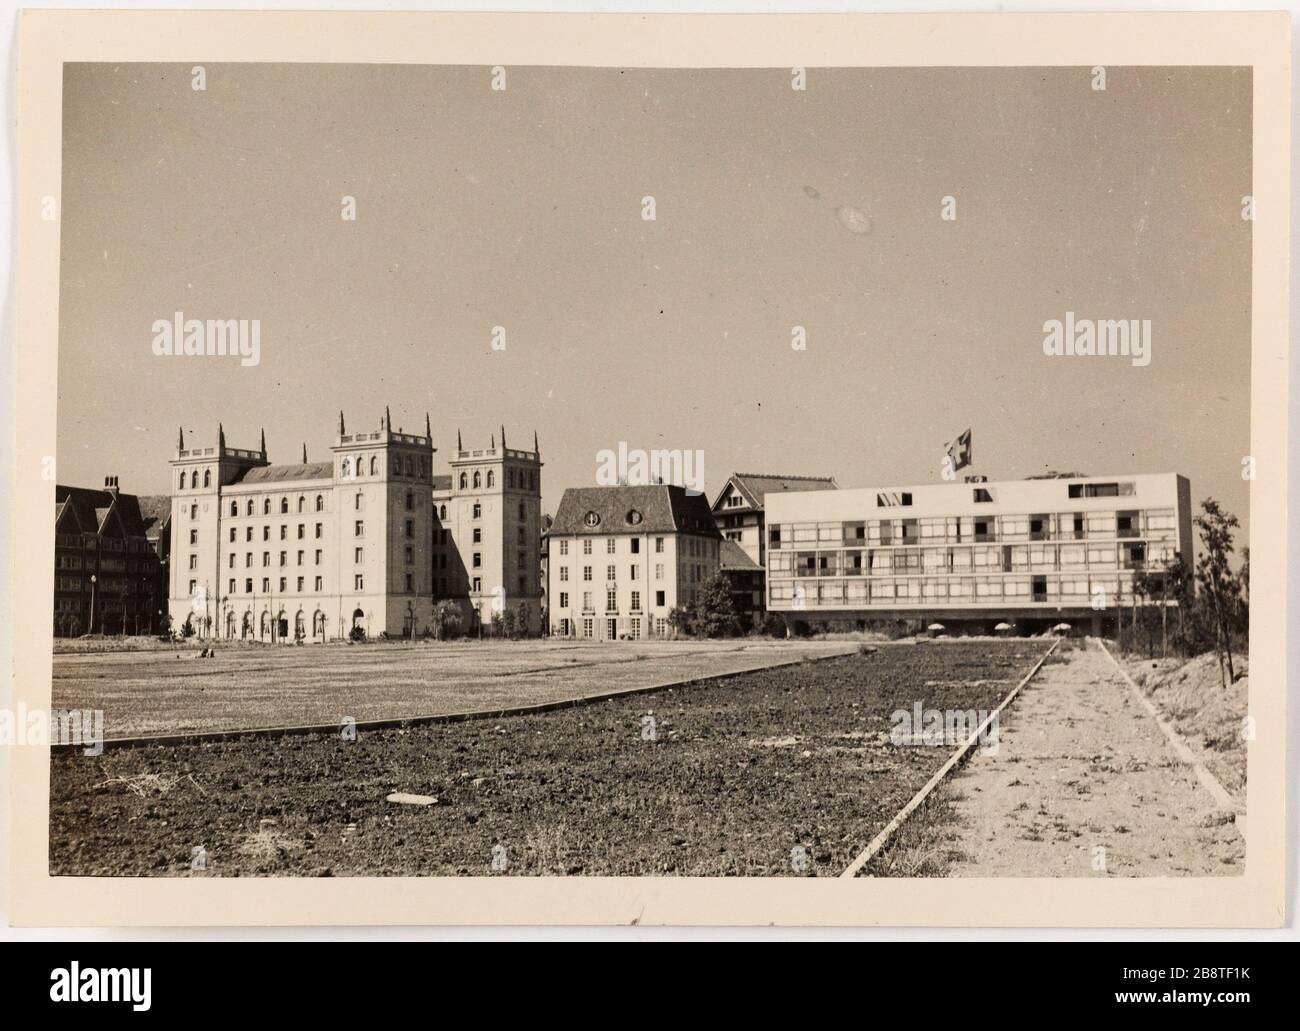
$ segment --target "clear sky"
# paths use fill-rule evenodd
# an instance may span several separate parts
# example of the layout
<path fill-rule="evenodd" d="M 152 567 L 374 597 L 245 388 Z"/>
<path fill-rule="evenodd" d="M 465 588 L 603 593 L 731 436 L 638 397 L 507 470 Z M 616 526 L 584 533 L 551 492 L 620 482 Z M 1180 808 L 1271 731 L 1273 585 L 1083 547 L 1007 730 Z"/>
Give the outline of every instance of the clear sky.
<path fill-rule="evenodd" d="M 385 405 L 408 431 L 432 418 L 439 472 L 460 428 L 467 444 L 484 442 L 504 422 L 511 445 L 541 441 L 545 509 L 554 512 L 564 486 L 595 484 L 598 450 L 618 447 L 702 449 L 710 496 L 732 471 L 835 476 L 841 486 L 936 482 L 945 441 L 971 426 L 976 472 L 999 480 L 1055 469 L 1100 473 L 1179 471 L 1190 477 L 1194 500 L 1212 494 L 1247 521 L 1241 458 L 1249 452 L 1250 224 L 1239 216 L 1251 182 L 1249 69 L 1110 68 L 1099 92 L 1088 68 L 809 70 L 806 91 L 791 90 L 790 72 L 508 68 L 506 90 L 496 92 L 482 67 L 206 65 L 206 91 L 192 90 L 190 65 L 66 65 L 60 330 L 59 482 L 95 486 L 112 472 L 131 493 L 164 493 L 178 425 L 193 444 L 214 442 L 219 419 L 231 446 L 254 447 L 264 426 L 273 462 L 325 459 L 342 408 L 352 429 L 377 425 Z M 261 319 L 261 365 L 245 369 L 236 359 L 154 356 L 151 325 L 179 311 L 198 319 Z M 1152 320 L 1152 364 L 1136 369 L 1126 358 L 1045 357 L 1043 324 L 1070 311 L 1079 318 Z M 793 326 L 807 328 L 807 351 L 791 349 Z M 356 221 L 341 219 L 342 196 L 356 197 Z M 506 327 L 506 350 L 491 350 L 492 327 Z M 943 197 L 956 198 L 956 221 L 941 219 Z M 655 197 L 656 220 L 641 219 L 644 196 Z"/>

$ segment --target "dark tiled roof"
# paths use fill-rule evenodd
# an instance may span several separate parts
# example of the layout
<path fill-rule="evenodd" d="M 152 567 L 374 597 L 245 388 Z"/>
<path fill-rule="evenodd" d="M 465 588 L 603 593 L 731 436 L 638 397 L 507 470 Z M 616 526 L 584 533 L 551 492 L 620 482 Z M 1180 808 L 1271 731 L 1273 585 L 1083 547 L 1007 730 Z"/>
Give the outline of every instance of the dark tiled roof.
<path fill-rule="evenodd" d="M 720 565 L 722 570 L 749 571 L 762 571 L 762 567 L 750 557 L 748 553 L 735 541 L 724 539 L 720 547 Z"/>
<path fill-rule="evenodd" d="M 110 510 L 114 510 L 126 536 L 146 537 L 145 528 L 137 496 L 119 492 L 115 507 L 113 495 L 107 491 L 85 488 L 56 485 L 56 518 L 61 505 L 65 505 L 73 511 L 82 532 L 96 532 L 100 530 Z"/>
<path fill-rule="evenodd" d="M 763 507 L 766 494 L 770 492 L 793 491 L 814 491 L 838 489 L 833 477 L 798 476 L 734 473 L 729 482 L 734 481 L 742 492 L 755 507 Z"/>
<path fill-rule="evenodd" d="M 719 537 L 706 497 L 674 485 L 647 485 L 580 488 L 566 488 L 549 532 L 549 536 L 594 535 L 689 532 Z M 587 525 L 587 513 L 595 513 L 598 519 L 595 525 Z M 641 514 L 640 522 L 629 522 L 629 515 L 634 512 Z"/>
<path fill-rule="evenodd" d="M 266 483 L 305 480 L 330 479 L 333 474 L 333 462 L 317 462 L 267 466 L 250 469 L 238 482 L 243 484 Z"/>

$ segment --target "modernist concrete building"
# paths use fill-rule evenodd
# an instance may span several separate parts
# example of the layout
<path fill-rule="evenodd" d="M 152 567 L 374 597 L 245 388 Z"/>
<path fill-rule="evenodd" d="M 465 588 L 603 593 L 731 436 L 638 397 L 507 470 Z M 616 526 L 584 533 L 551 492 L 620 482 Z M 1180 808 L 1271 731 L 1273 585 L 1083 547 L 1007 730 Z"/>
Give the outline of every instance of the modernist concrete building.
<path fill-rule="evenodd" d="M 74 636 L 87 633 L 118 634 L 150 633 L 160 629 L 167 605 L 166 542 L 169 498 L 121 494 L 116 476 L 108 476 L 102 490 L 60 485 L 55 486 L 55 567 L 53 631 L 56 636 Z"/>
<path fill-rule="evenodd" d="M 834 479 L 829 477 L 789 476 L 758 474 L 734 473 L 720 491 L 712 506 L 715 522 L 725 538 L 737 544 L 760 568 L 766 563 L 765 500 L 768 494 L 792 491 L 817 491 L 838 489 Z"/>
<path fill-rule="evenodd" d="M 504 426 L 499 446 L 494 435 L 487 448 L 463 448 L 459 433 L 450 475 L 433 478 L 433 600 L 453 599 L 463 607 L 464 630 L 474 634 L 507 607 L 526 616 L 527 633 L 541 632 L 542 592 L 540 555 L 542 531 L 540 506 L 542 465 L 535 433 L 532 451 L 507 447 Z"/>
<path fill-rule="evenodd" d="M 718 571 L 721 539 L 704 496 L 675 485 L 566 488 L 547 537 L 548 615 L 551 635 L 603 640 L 634 639 L 668 634 L 668 617 L 673 608 L 692 604 L 706 581 Z"/>
<path fill-rule="evenodd" d="M 920 485 L 767 495 L 767 605 L 790 622 L 835 619 L 924 619 L 988 629 L 1005 619 L 1023 630 L 1040 629 L 1065 619 L 1098 628 L 1133 599 L 1133 576 L 1144 568 L 1159 569 L 1180 553 L 1191 560 L 1192 548 L 1190 486 L 1185 477 L 1161 474 Z"/>

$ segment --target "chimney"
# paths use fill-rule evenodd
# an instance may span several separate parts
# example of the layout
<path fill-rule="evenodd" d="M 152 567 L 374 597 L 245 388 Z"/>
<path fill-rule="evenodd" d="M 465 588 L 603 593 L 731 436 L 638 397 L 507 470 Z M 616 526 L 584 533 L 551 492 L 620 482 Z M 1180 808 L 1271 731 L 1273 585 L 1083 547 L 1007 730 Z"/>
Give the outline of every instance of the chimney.
<path fill-rule="evenodd" d="M 115 498 L 117 497 L 119 492 L 118 477 L 115 475 L 105 476 L 104 486 L 104 490 Z"/>

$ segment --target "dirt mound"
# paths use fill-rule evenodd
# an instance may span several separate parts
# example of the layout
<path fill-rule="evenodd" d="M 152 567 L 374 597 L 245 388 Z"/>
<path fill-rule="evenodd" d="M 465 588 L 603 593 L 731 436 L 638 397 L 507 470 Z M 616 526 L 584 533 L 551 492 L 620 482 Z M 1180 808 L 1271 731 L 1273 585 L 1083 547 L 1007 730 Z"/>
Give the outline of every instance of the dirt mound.
<path fill-rule="evenodd" d="M 1234 667 L 1239 679 L 1225 688 L 1222 683 L 1218 661 L 1211 652 L 1191 659 L 1130 660 L 1127 665 L 1130 674 L 1229 792 L 1244 802 L 1246 779 L 1246 724 L 1249 690 L 1248 657 L 1234 654 Z"/>

